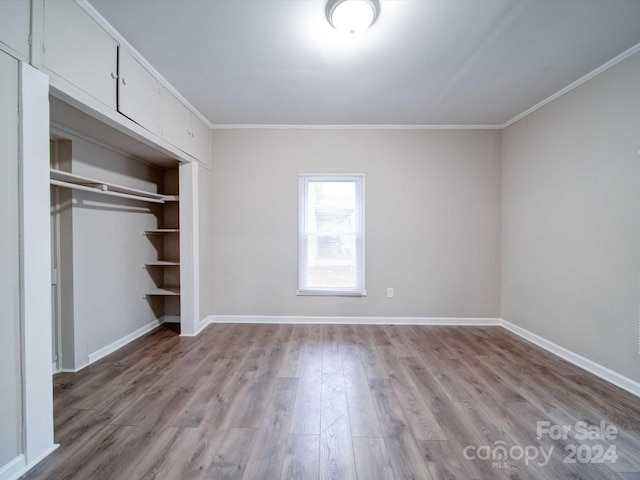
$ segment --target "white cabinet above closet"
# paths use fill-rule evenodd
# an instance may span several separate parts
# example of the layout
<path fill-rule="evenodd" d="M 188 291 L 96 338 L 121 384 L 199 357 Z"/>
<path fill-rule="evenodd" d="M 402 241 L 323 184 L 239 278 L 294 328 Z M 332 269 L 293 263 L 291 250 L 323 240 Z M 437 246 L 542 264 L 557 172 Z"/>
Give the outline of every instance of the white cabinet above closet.
<path fill-rule="evenodd" d="M 165 139 L 181 150 L 200 160 L 204 163 L 208 163 L 209 157 L 209 129 L 198 117 L 198 116 L 185 106 L 178 98 L 165 88 L 162 89 L 162 103 L 163 135 Z"/>
<path fill-rule="evenodd" d="M 162 109 L 161 86 L 159 81 L 124 48 L 119 47 L 119 75 L 118 98 L 118 111 L 132 120 L 158 136 L 162 135 Z"/>
<path fill-rule="evenodd" d="M 114 110 L 116 109 L 117 74 L 118 70 L 117 57 L 117 42 L 92 18 L 72 0 L 44 1 L 44 30 L 43 61 L 45 69 L 55 74 Z"/>
<path fill-rule="evenodd" d="M 166 81 L 84 0 L 42 0 L 32 4 L 37 11 L 33 14 L 34 22 L 39 18 L 44 21 L 43 29 L 34 26 L 35 44 L 34 51 L 42 50 L 42 55 L 35 55 L 31 63 L 50 74 L 51 94 L 117 128 L 127 129 L 145 143 L 152 143 L 184 161 L 195 159 L 206 165 L 210 162 L 210 132 L 208 126 Z M 0 0 L 0 14 L 4 7 Z M 24 0 L 23 4 L 28 6 L 29 2 Z M 0 36 L 3 42 L 4 31 Z"/>
<path fill-rule="evenodd" d="M 192 114 L 188 108 L 174 95 L 164 87 L 162 90 L 162 103 L 163 133 L 164 138 L 172 144 L 183 151 L 187 151 L 191 142 L 190 129 L 190 118 Z"/>
<path fill-rule="evenodd" d="M 0 2 L 0 49 L 5 50 L 13 56 L 22 60 L 29 61 L 29 56 L 30 17 L 31 13 L 30 2 L 22 0 L 5 0 Z"/>

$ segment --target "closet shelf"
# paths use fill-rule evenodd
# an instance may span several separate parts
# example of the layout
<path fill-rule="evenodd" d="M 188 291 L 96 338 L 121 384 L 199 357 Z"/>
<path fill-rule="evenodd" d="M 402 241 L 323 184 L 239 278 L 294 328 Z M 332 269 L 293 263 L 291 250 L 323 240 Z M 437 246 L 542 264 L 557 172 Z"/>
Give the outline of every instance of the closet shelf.
<path fill-rule="evenodd" d="M 146 296 L 180 296 L 180 289 L 176 287 L 160 287 L 162 288 L 157 288 L 146 293 Z"/>
<path fill-rule="evenodd" d="M 165 195 L 160 194 L 118 185 L 112 183 L 94 179 L 55 169 L 50 169 L 50 184 L 58 186 L 92 192 L 107 195 L 160 204 L 166 202 Z M 173 195 L 167 197 L 171 197 L 169 201 L 173 201 Z"/>
<path fill-rule="evenodd" d="M 161 229 L 154 229 L 146 230 L 143 235 L 161 235 L 171 233 L 179 233 L 179 229 L 163 228 L 159 228 Z"/>
<path fill-rule="evenodd" d="M 144 265 L 148 266 L 179 266 L 181 261 L 177 260 L 159 260 L 157 261 L 149 262 Z"/>

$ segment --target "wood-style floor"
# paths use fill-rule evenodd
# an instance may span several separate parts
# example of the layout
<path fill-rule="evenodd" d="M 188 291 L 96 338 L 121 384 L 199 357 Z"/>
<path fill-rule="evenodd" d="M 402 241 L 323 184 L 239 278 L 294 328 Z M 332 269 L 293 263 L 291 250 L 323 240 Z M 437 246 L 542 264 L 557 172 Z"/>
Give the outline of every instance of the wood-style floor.
<path fill-rule="evenodd" d="M 640 399 L 631 395 L 523 341 L 499 327 L 443 327 L 311 325 L 226 325 L 212 325 L 196 338 L 183 338 L 162 327 L 76 374 L 64 373 L 55 376 L 55 440 L 62 446 L 23 478 L 31 479 L 244 479 L 531 479 L 640 479 Z"/>

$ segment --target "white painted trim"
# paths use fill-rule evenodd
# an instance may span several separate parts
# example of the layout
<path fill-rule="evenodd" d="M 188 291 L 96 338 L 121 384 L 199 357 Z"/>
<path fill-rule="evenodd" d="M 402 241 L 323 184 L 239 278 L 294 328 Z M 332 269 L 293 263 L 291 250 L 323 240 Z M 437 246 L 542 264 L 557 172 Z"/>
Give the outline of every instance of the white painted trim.
<path fill-rule="evenodd" d="M 211 322 L 211 318 L 214 316 L 209 316 L 197 322 L 194 333 L 181 333 L 181 336 L 188 337 L 195 337 L 199 335 Z"/>
<path fill-rule="evenodd" d="M 26 460 L 24 455 L 20 454 L 12 460 L 0 468 L 0 480 L 11 480 L 19 478 L 26 470 Z"/>
<path fill-rule="evenodd" d="M 211 315 L 200 323 L 205 326 L 211 323 L 276 324 L 357 324 L 384 325 L 431 325 L 470 326 L 498 326 L 502 323 L 500 318 L 446 317 L 383 317 L 329 316 L 264 316 L 242 315 Z"/>
<path fill-rule="evenodd" d="M 446 125 L 419 125 L 397 124 L 338 124 L 334 125 L 292 124 L 213 124 L 210 128 L 214 130 L 218 129 L 222 130 L 231 129 L 254 129 L 295 130 L 500 130 L 504 126 L 491 124 L 483 125 L 462 125 L 458 124 Z"/>
<path fill-rule="evenodd" d="M 181 320 L 180 316 L 178 315 L 164 315 L 161 322 L 159 323 L 175 323 L 179 324 Z"/>
<path fill-rule="evenodd" d="M 22 339 L 23 411 L 23 451 L 27 464 L 31 465 L 54 445 L 53 416 L 53 390 L 51 366 L 52 358 L 51 273 L 49 166 L 50 162 L 49 141 L 49 80 L 47 76 L 24 62 L 20 62 L 19 168 L 20 222 L 20 290 Z"/>
<path fill-rule="evenodd" d="M 21 454 L 13 460 L 1 468 L 0 469 L 0 480 L 16 480 L 22 476 L 35 466 L 59 447 L 59 444 L 54 444 L 51 448 L 43 453 L 28 464 L 26 463 L 24 455 Z M 16 465 L 13 464 L 17 461 L 21 467 L 19 470 L 15 470 Z"/>
<path fill-rule="evenodd" d="M 88 363 L 74 371 L 77 371 L 101 359 L 119 349 L 138 338 L 153 330 L 162 323 L 158 320 L 154 320 L 133 332 L 92 353 L 88 355 Z"/>
<path fill-rule="evenodd" d="M 501 326 L 522 338 L 567 361 L 639 397 L 640 397 L 640 383 L 626 377 L 612 370 L 567 349 L 552 342 L 536 334 L 503 319 L 501 319 Z"/>
<path fill-rule="evenodd" d="M 180 230 L 180 310 L 181 336 L 195 336 L 200 317 L 200 289 L 199 282 L 200 278 L 199 267 L 199 213 L 198 209 L 199 185 L 199 164 L 195 162 L 179 165 L 179 186 L 180 200 L 179 204 Z"/>
<path fill-rule="evenodd" d="M 62 368 L 60 371 L 60 373 L 76 373 L 78 372 L 87 366 L 89 364 L 73 369 L 66 368 Z"/>
<path fill-rule="evenodd" d="M 573 90 L 600 74 L 616 65 L 636 53 L 640 51 L 640 42 L 624 52 L 597 68 L 545 99 L 509 120 L 502 125 L 499 129 L 504 129 L 541 108 L 552 102 L 563 95 Z"/>

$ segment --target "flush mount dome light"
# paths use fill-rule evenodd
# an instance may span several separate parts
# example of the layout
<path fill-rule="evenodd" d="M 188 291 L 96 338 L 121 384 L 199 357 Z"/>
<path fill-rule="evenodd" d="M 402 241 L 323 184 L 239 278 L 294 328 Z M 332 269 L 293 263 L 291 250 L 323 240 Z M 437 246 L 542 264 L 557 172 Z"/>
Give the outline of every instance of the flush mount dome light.
<path fill-rule="evenodd" d="M 375 22 L 379 12 L 379 0 L 329 0 L 326 12 L 327 18 L 330 24 L 338 31 L 353 34 L 364 32 Z"/>

